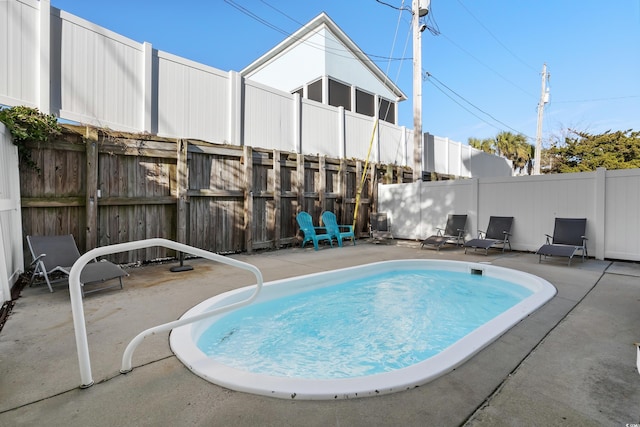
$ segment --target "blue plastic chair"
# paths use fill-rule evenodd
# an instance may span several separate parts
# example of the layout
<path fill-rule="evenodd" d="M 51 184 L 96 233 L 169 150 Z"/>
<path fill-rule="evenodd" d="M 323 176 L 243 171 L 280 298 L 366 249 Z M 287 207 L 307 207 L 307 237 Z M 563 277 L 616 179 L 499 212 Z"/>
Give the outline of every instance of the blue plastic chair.
<path fill-rule="evenodd" d="M 315 250 L 318 250 L 318 241 L 328 240 L 331 246 L 333 247 L 331 234 L 325 233 L 318 234 L 318 230 L 326 230 L 325 227 L 314 227 L 313 222 L 311 215 L 303 211 L 297 214 L 296 219 L 300 228 L 304 234 L 304 238 L 301 246 L 304 247 L 307 242 L 312 241 L 314 246 Z"/>
<path fill-rule="evenodd" d="M 321 214 L 322 222 L 323 226 L 326 227 L 327 231 L 332 237 L 337 239 L 338 244 L 339 248 L 343 246 L 342 240 L 350 238 L 355 247 L 355 237 L 353 227 L 352 225 L 341 225 L 337 224 L 337 220 L 335 214 L 329 211 L 325 211 Z"/>

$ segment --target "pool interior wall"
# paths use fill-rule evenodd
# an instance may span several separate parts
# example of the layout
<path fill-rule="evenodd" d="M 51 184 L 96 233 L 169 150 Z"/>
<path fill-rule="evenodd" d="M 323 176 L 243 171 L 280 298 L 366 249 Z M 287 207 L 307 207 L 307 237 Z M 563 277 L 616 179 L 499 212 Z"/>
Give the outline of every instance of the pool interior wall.
<path fill-rule="evenodd" d="M 531 290 L 533 294 L 464 337 L 438 354 L 414 365 L 393 371 L 368 376 L 340 379 L 310 379 L 277 377 L 234 369 L 219 363 L 204 354 L 196 345 L 198 338 L 220 315 L 188 325 L 174 329 L 170 336 L 171 348 L 178 358 L 195 374 L 213 383 L 235 390 L 286 399 L 319 400 L 355 398 L 391 393 L 420 386 L 456 368 L 496 339 L 521 320 L 543 305 L 557 293 L 555 287 L 545 280 L 528 273 L 487 264 L 456 261 L 426 260 L 399 260 L 381 262 L 302 276 L 266 283 L 256 302 L 266 301 L 378 273 L 406 269 L 442 270 L 480 274 L 518 284 Z M 256 286 L 250 286 L 219 295 L 202 302 L 184 314 L 183 318 L 196 315 L 246 299 L 254 290 Z"/>

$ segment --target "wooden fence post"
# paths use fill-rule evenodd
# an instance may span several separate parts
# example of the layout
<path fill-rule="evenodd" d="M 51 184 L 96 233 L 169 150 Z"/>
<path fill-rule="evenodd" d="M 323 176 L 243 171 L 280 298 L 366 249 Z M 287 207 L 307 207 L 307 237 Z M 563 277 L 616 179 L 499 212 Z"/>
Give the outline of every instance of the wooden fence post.
<path fill-rule="evenodd" d="M 187 155 L 188 141 L 179 138 L 176 143 L 177 153 L 176 167 L 177 193 L 177 223 L 176 238 L 179 243 L 188 244 L 187 239 L 187 213 L 186 209 L 187 203 L 188 179 L 188 170 Z"/>
<path fill-rule="evenodd" d="M 96 128 L 91 128 L 87 126 L 85 131 L 86 159 L 86 202 L 85 206 L 86 212 L 86 240 L 84 252 L 94 249 L 97 245 L 98 237 L 98 180 L 98 132 Z"/>
<path fill-rule="evenodd" d="M 245 241 L 247 253 L 252 253 L 253 247 L 253 237 L 252 233 L 253 217 L 253 159 L 252 148 L 248 146 L 243 146 L 244 166 L 244 174 L 245 188 L 244 195 L 245 199 L 244 206 L 244 227 Z"/>
<path fill-rule="evenodd" d="M 322 155 L 318 157 L 319 177 L 319 188 L 317 189 L 319 197 L 320 213 L 326 209 L 326 197 L 327 185 L 326 162 L 326 156 Z"/>
<path fill-rule="evenodd" d="M 273 150 L 273 161 L 274 183 L 273 193 L 274 211 L 273 213 L 274 217 L 274 248 L 279 250 L 280 244 L 282 226 L 281 225 L 281 211 L 282 213 L 281 198 L 282 193 L 281 184 L 281 156 L 279 150 Z"/>

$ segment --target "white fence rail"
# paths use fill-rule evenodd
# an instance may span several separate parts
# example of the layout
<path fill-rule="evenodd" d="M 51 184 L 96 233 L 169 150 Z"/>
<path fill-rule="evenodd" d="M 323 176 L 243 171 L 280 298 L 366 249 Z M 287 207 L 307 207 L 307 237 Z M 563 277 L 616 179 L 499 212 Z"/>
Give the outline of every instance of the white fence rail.
<path fill-rule="evenodd" d="M 535 251 L 544 243 L 545 234 L 552 234 L 555 217 L 574 217 L 587 218 L 587 246 L 590 255 L 600 258 L 640 261 L 640 222 L 637 215 L 640 210 L 640 169 L 607 171 L 603 168 L 594 172 L 501 178 L 484 178 L 464 180 L 385 185 L 379 186 L 378 211 L 389 213 L 394 237 L 419 240 L 436 233 L 436 227 L 444 227 L 448 214 L 468 214 L 467 239 L 476 235 L 478 230 L 485 230 L 491 216 L 514 216 L 512 244 L 514 250 Z"/>
<path fill-rule="evenodd" d="M 18 163 L 18 153 L 17 148 L 12 142 L 8 129 L 0 122 L 0 300 L 3 302 L 11 300 L 11 286 L 15 284 L 23 270 L 23 242 L 21 217 Z"/>

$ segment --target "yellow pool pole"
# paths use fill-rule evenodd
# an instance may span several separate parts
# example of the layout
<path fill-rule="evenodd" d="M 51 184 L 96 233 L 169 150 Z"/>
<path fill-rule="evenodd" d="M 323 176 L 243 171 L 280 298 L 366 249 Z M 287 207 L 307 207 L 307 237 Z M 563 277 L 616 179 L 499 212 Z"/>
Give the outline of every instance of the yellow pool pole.
<path fill-rule="evenodd" d="M 366 159 L 365 164 L 360 182 L 356 195 L 356 203 L 354 212 L 353 225 L 354 230 L 356 230 L 357 215 L 359 210 L 361 194 L 366 179 L 369 162 L 370 155 L 379 119 L 375 120 L 373 129 Z"/>

